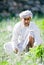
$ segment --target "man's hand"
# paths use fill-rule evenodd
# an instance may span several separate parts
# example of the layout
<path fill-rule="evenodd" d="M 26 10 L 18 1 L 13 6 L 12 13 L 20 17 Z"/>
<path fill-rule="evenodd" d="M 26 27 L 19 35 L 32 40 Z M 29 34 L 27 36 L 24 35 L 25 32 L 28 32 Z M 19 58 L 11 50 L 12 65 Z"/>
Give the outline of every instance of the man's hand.
<path fill-rule="evenodd" d="M 16 47 L 14 51 L 17 55 L 18 52 L 18 49 Z"/>

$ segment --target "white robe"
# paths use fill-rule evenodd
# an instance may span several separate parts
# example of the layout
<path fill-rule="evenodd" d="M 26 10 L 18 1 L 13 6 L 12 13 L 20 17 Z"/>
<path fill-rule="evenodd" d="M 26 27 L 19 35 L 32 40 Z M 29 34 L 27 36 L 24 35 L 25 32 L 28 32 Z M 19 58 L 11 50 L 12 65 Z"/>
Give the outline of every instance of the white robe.
<path fill-rule="evenodd" d="M 5 46 L 4 46 L 6 50 L 9 48 L 10 49 L 12 50 L 12 49 L 15 50 L 15 48 L 18 48 L 19 52 L 22 52 L 26 48 L 27 45 L 29 40 L 29 36 L 31 35 L 32 36 L 34 37 L 35 40 L 35 42 L 34 42 L 34 46 L 36 46 L 42 43 L 41 37 L 40 37 L 40 32 L 37 26 L 36 26 L 36 24 L 33 22 L 30 21 L 30 25 L 26 27 L 26 26 L 25 27 L 22 21 L 17 23 L 15 26 L 13 30 L 13 36 L 12 36 L 12 40 L 11 40 L 10 45 L 9 45 L 9 43 L 5 44 Z M 10 48 L 9 46 L 11 46 Z M 10 50 L 8 50 L 10 52 Z M 9 45 L 9 46 L 8 45 Z M 8 46 L 8 47 L 7 47 Z"/>

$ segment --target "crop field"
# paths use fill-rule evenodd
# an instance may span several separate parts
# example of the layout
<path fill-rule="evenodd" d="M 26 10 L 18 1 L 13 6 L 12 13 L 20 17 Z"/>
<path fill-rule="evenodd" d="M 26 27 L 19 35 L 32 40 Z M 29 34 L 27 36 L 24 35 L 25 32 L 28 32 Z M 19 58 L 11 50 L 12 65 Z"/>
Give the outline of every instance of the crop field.
<path fill-rule="evenodd" d="M 0 65 L 44 65 L 44 22 L 44 18 L 36 18 L 36 17 L 32 19 L 36 24 L 39 28 L 40 29 L 41 37 L 43 41 L 43 43 L 40 45 L 34 48 L 31 48 L 29 52 L 25 53 L 22 53 L 22 55 L 18 54 L 18 55 L 14 53 L 11 53 L 10 55 L 6 53 L 5 54 L 4 48 L 4 44 L 7 42 L 11 41 L 12 34 L 13 28 L 16 23 L 20 21 L 19 18 L 14 18 L 5 20 L 3 19 L 0 23 Z"/>

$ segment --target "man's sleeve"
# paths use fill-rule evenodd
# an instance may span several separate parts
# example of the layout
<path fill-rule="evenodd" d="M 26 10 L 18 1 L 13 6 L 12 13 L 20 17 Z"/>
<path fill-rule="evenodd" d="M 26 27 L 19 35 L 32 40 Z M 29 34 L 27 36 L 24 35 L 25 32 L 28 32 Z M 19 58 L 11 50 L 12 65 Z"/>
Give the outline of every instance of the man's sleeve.
<path fill-rule="evenodd" d="M 15 26 L 13 30 L 11 42 L 12 42 L 14 48 L 17 48 L 18 40 L 18 30 L 16 26 Z"/>

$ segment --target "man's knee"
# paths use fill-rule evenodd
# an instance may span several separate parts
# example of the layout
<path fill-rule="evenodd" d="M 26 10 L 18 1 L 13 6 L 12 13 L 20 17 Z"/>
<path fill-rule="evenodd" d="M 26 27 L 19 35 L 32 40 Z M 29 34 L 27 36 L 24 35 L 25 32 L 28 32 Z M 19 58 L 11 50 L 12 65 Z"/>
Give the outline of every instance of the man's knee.
<path fill-rule="evenodd" d="M 29 40 L 28 45 L 29 47 L 33 47 L 34 43 L 35 39 L 34 41 L 34 37 L 30 36 L 29 35 Z"/>
<path fill-rule="evenodd" d="M 34 37 L 30 36 L 29 37 L 29 41 L 30 43 L 34 43 L 35 39 L 34 41 Z"/>
<path fill-rule="evenodd" d="M 13 50 L 11 42 L 6 43 L 4 45 L 4 49 L 6 53 L 11 53 Z"/>

